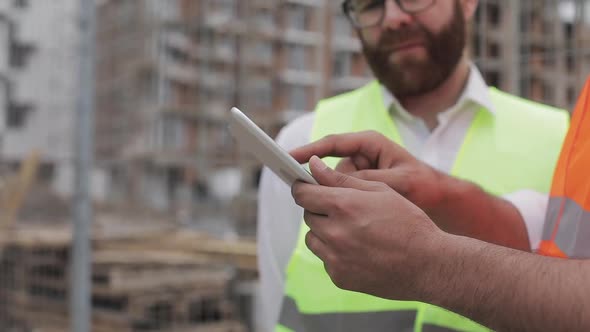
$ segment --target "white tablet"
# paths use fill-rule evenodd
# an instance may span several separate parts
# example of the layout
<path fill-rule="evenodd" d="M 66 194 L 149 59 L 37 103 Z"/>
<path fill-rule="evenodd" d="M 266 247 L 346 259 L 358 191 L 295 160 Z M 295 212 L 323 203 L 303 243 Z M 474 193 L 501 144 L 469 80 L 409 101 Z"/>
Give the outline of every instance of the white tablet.
<path fill-rule="evenodd" d="M 238 109 L 234 107 L 231 109 L 230 124 L 230 131 L 240 146 L 244 148 L 254 155 L 258 160 L 268 167 L 287 184 L 290 186 L 297 180 L 313 184 L 318 184 L 310 173 L 283 149 L 250 119 Z"/>

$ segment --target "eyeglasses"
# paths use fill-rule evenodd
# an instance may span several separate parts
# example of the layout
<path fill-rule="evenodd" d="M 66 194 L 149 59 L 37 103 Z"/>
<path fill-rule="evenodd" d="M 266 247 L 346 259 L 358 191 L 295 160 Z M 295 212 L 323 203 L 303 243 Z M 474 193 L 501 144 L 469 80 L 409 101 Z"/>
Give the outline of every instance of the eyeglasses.
<path fill-rule="evenodd" d="M 385 16 L 385 4 L 387 0 L 345 0 L 342 5 L 342 8 L 345 14 L 355 27 L 360 28 L 367 28 L 381 24 Z M 409 14 L 415 14 L 425 10 L 432 6 L 435 2 L 435 0 L 394 0 L 402 11 Z"/>

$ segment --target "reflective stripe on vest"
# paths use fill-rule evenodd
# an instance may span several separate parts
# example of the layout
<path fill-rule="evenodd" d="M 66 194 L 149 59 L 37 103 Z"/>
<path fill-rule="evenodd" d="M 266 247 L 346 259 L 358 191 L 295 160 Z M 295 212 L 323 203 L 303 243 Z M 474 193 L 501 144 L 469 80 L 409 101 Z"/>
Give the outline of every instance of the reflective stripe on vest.
<path fill-rule="evenodd" d="M 544 227 L 542 240 L 539 252 L 544 255 L 565 258 L 590 258 L 590 252 L 590 79 L 584 87 L 574 111 L 571 128 L 566 138 L 555 173 L 548 210 Z"/>
<path fill-rule="evenodd" d="M 385 311 L 361 312 L 337 312 L 314 314 L 302 314 L 300 313 L 294 300 L 289 297 L 285 297 L 282 304 L 281 325 L 293 331 L 338 331 L 345 332 L 368 331 L 388 331 L 395 327 L 397 331 L 405 331 L 409 332 L 414 331 L 414 327 L 417 311 L 413 310 Z"/>
<path fill-rule="evenodd" d="M 517 98 L 492 89 L 490 93 L 496 109 L 496 116 L 485 110 L 477 112 L 458 153 L 451 174 L 476 183 L 492 194 L 501 195 L 524 189 L 530 189 L 544 193 L 548 192 L 554 167 L 568 123 L 567 113 Z M 302 223 L 296 248 L 287 267 L 284 303 L 281 311 L 279 331 L 315 332 L 320 331 L 402 331 L 408 329 L 412 331 L 488 331 L 484 327 L 466 318 L 438 307 L 418 302 L 391 301 L 364 294 L 342 290 L 334 285 L 327 274 L 321 261 L 308 250 L 304 240 L 308 227 Z M 395 125 L 384 105 L 379 84 L 375 82 L 356 91 L 321 102 L 317 110 L 311 139 L 315 140 L 330 134 L 374 130 L 403 145 Z M 333 168 L 339 160 L 335 158 L 325 158 L 326 163 Z"/>

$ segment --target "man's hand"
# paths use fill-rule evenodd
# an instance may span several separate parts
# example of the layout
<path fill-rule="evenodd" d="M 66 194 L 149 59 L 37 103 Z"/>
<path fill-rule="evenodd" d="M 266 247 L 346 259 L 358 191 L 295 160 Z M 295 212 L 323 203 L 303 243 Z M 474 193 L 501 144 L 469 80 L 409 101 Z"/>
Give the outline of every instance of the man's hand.
<path fill-rule="evenodd" d="M 337 171 L 365 180 L 383 182 L 412 202 L 427 212 L 437 206 L 443 200 L 443 179 L 448 176 L 415 158 L 403 148 L 377 132 L 371 131 L 328 136 L 314 143 L 292 151 L 291 155 L 300 163 L 305 163 L 314 155 L 322 158 L 328 156 L 344 157 L 336 167 Z"/>
<path fill-rule="evenodd" d="M 424 267 L 430 260 L 419 256 L 424 253 L 429 243 L 436 243 L 435 238 L 442 233 L 425 213 L 385 184 L 358 179 L 330 169 L 317 156 L 310 159 L 310 168 L 319 185 L 312 185 L 299 182 L 293 185 L 292 193 L 296 203 L 305 209 L 304 218 L 311 231 L 306 235 L 306 243 L 309 249 L 324 262 L 327 272 L 338 287 L 388 298 L 403 299 L 415 299 L 419 290 L 424 289 L 421 284 Z"/>
<path fill-rule="evenodd" d="M 489 242 L 521 250 L 530 251 L 530 246 L 527 230 L 519 211 L 509 202 L 501 198 L 488 194 L 475 184 L 449 176 L 418 160 L 401 147 L 377 132 L 367 131 L 366 132 L 332 135 L 292 151 L 291 155 L 300 163 L 306 162 L 314 155 L 321 158 L 331 156 L 343 158 L 337 166 L 336 170 L 362 180 L 382 182 L 422 209 L 443 231 L 458 235 L 463 235 Z"/>
<path fill-rule="evenodd" d="M 420 301 L 440 306 L 473 319 L 495 330 L 510 331 L 590 331 L 590 290 L 585 286 L 590 275 L 589 261 L 555 259 L 495 246 L 465 237 L 447 234 L 438 229 L 421 210 L 386 185 L 355 178 L 327 168 L 316 156 L 310 160 L 310 170 L 320 185 L 314 185 L 298 182 L 292 188 L 293 197 L 305 210 L 305 222 L 311 228 L 306 237 L 306 244 L 324 263 L 329 276 L 338 287 L 390 299 Z"/>

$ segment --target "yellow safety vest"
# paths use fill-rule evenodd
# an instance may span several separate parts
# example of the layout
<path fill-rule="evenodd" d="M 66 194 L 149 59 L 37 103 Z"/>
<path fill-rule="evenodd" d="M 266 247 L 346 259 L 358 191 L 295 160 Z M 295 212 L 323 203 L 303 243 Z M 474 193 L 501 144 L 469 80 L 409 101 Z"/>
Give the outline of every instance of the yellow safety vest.
<path fill-rule="evenodd" d="M 524 189 L 530 189 L 544 193 L 548 192 L 557 157 L 568 125 L 568 116 L 566 112 L 516 97 L 491 88 L 490 92 L 496 111 L 495 115 L 483 109 L 477 112 L 460 148 L 451 172 L 453 176 L 474 182 L 491 194 L 501 195 Z M 334 331 L 368 331 L 372 332 L 391 331 L 488 331 L 485 327 L 459 315 L 438 307 L 419 302 L 393 301 L 355 292 L 340 289 L 334 285 L 327 274 L 321 261 L 306 247 L 304 239 L 309 228 L 302 222 L 298 243 L 287 268 L 285 292 L 277 331 L 317 332 Z M 383 104 L 380 85 L 375 81 L 366 86 L 352 92 L 322 101 L 317 107 L 311 140 L 317 140 L 329 134 L 374 130 L 403 145 L 394 121 Z M 337 158 L 326 158 L 325 162 L 333 168 L 337 163 Z"/>

